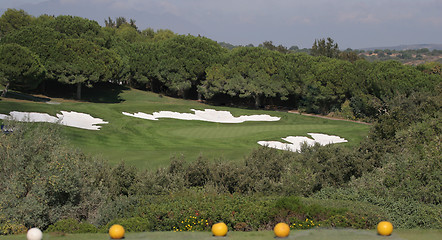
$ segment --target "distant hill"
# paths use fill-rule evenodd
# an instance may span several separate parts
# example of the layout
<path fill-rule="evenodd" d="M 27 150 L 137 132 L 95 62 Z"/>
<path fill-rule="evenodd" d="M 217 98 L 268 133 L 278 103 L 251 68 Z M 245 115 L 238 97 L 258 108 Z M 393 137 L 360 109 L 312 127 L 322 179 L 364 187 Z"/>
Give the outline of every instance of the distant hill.
<path fill-rule="evenodd" d="M 430 51 L 435 50 L 442 50 L 442 44 L 413 44 L 409 45 L 404 45 L 385 47 L 379 47 L 363 48 L 359 50 L 377 50 L 383 50 L 387 49 L 400 51 L 409 50 L 421 49 L 426 48 L 430 50 Z"/>

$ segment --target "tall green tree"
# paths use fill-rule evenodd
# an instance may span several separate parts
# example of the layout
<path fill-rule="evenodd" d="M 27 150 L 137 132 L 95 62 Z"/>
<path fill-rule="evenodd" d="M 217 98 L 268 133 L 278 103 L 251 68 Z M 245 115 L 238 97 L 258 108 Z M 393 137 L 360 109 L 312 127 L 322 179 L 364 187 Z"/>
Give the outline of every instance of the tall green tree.
<path fill-rule="evenodd" d="M 3 91 L 2 96 L 5 96 L 9 88 L 22 89 L 33 89 L 37 87 L 44 77 L 45 73 L 45 68 L 41 63 L 38 56 L 27 48 L 13 43 L 11 44 L 0 44 L 0 83 L 5 86 L 5 90 Z"/>
<path fill-rule="evenodd" d="M 339 49 L 338 44 L 334 42 L 334 40 L 329 37 L 327 39 L 321 38 L 323 39 L 315 39 L 315 41 L 313 45 L 311 50 L 311 54 L 314 56 L 325 56 L 331 58 L 336 58 L 338 57 L 340 52 Z"/>
<path fill-rule="evenodd" d="M 53 74 L 60 82 L 68 84 L 74 84 L 77 86 L 76 95 L 77 99 L 81 99 L 81 89 L 82 85 L 90 87 L 96 82 L 109 80 L 118 75 L 118 71 L 121 67 L 121 61 L 118 55 L 114 52 L 110 50 L 104 49 L 97 45 L 89 41 L 82 39 L 63 39 L 57 43 L 55 55 L 51 56 L 55 66 L 52 68 Z"/>
<path fill-rule="evenodd" d="M 134 28 L 128 24 L 122 24 L 117 30 L 116 28 L 115 34 L 123 39 L 128 42 L 131 43 L 132 43 L 143 40 L 142 39 L 142 35 Z"/>
<path fill-rule="evenodd" d="M 31 24 L 34 18 L 23 10 L 9 9 L 7 9 L 2 15 L 0 18 L 0 38 L 4 37 L 7 34 L 11 32 L 19 29 L 22 27 L 27 26 Z"/>
<path fill-rule="evenodd" d="M 132 78 L 135 81 L 131 84 L 141 86 L 139 85 L 145 86 L 146 89 L 156 92 L 160 92 L 161 86 L 156 76 L 155 70 L 158 64 L 157 53 L 157 49 L 158 45 L 151 42 L 137 42 L 132 45 L 132 49 L 130 59 L 130 70 Z"/>
<path fill-rule="evenodd" d="M 24 27 L 19 30 L 12 33 L 1 39 L 1 42 L 8 43 L 16 43 L 29 48 L 39 56 L 47 71 L 47 78 L 56 80 L 62 83 L 69 84 L 75 84 L 77 87 L 77 98 L 81 99 L 81 89 L 82 85 L 91 87 L 94 82 L 103 81 L 115 81 L 121 77 L 124 67 L 121 57 L 112 49 L 107 49 L 99 45 L 98 43 L 105 45 L 108 41 L 112 42 L 110 38 L 105 41 L 106 35 L 96 22 L 77 17 L 64 16 L 60 16 L 56 18 L 47 18 L 31 26 Z M 108 47 L 112 47 L 112 43 L 108 43 Z"/>
<path fill-rule="evenodd" d="M 207 69 L 207 80 L 203 82 L 200 91 L 208 100 L 217 94 L 227 94 L 233 97 L 237 97 L 247 99 L 253 99 L 255 107 L 261 107 L 266 98 L 278 97 L 282 100 L 286 100 L 291 91 L 291 87 L 287 80 L 284 70 L 283 72 L 284 62 L 283 55 L 279 52 L 268 50 L 263 48 L 249 47 L 240 47 L 232 50 L 228 56 L 228 60 L 223 64 L 213 65 Z"/>
<path fill-rule="evenodd" d="M 338 110 L 344 101 L 349 98 L 350 94 L 349 86 L 358 79 L 355 77 L 353 66 L 350 62 L 337 59 L 332 59 L 322 57 L 320 62 L 315 63 L 312 67 L 311 72 L 312 73 L 309 77 L 305 79 L 303 87 L 302 105 L 305 110 L 312 112 L 326 114 L 333 109 Z"/>
<path fill-rule="evenodd" d="M 274 51 L 277 51 L 283 53 L 287 53 L 290 51 L 287 48 L 282 45 L 275 46 L 272 41 L 264 41 L 263 43 L 258 46 L 261 47 Z"/>
<path fill-rule="evenodd" d="M 155 33 L 154 37 L 153 38 L 154 41 L 157 42 L 169 39 L 174 37 L 178 35 L 174 33 L 174 32 L 168 29 L 158 29 Z"/>
<path fill-rule="evenodd" d="M 80 17 L 74 16 L 65 15 L 61 15 L 56 17 L 49 21 L 44 22 L 45 26 L 49 27 L 69 37 L 74 38 L 84 38 L 90 40 L 92 40 L 89 38 L 99 35 L 101 31 L 101 26 L 95 21 Z"/>
<path fill-rule="evenodd" d="M 193 95 L 197 93 L 197 87 L 206 77 L 205 69 L 210 66 L 220 61 L 221 56 L 226 50 L 214 41 L 204 37 L 197 37 L 189 35 L 180 35 L 158 43 L 158 49 L 157 56 L 158 62 L 155 71 L 157 79 L 166 87 L 170 94 L 179 96 L 185 98 L 190 95 Z"/>

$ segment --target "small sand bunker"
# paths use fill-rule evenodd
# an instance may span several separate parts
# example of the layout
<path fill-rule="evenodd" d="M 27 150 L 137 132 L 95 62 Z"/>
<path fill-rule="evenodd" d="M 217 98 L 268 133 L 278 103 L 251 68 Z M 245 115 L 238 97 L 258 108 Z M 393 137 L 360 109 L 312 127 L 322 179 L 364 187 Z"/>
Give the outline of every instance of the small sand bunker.
<path fill-rule="evenodd" d="M 347 140 L 338 136 L 316 133 L 308 133 L 313 139 L 307 137 L 299 136 L 289 136 L 282 139 L 290 143 L 284 143 L 277 141 L 258 141 L 258 144 L 262 145 L 267 147 L 296 152 L 300 151 L 301 147 L 303 143 L 307 144 L 309 146 L 313 146 L 317 143 L 323 146 L 326 145 L 336 143 L 341 143 L 348 142 Z"/>
<path fill-rule="evenodd" d="M 212 122 L 223 123 L 242 123 L 246 121 L 278 121 L 281 119 L 278 117 L 274 117 L 265 114 L 261 115 L 251 115 L 245 116 L 235 117 L 228 111 L 219 111 L 212 109 L 199 110 L 191 109 L 194 113 L 182 113 L 167 111 L 153 112 L 152 114 L 148 114 L 141 112 L 135 113 L 133 114 L 125 112 L 122 112 L 123 114 L 128 116 L 151 120 L 157 120 L 160 118 L 169 118 L 185 120 L 196 120 Z"/>
<path fill-rule="evenodd" d="M 8 115 L 0 114 L 0 119 L 4 119 L 17 121 L 24 122 L 43 122 L 56 123 L 67 126 L 90 130 L 99 130 L 101 126 L 97 126 L 96 124 L 106 124 L 108 123 L 99 118 L 95 118 L 88 114 L 83 113 L 73 112 L 61 111 L 61 114 L 56 114 L 57 118 L 46 113 L 28 112 L 21 112 L 13 111 Z"/>

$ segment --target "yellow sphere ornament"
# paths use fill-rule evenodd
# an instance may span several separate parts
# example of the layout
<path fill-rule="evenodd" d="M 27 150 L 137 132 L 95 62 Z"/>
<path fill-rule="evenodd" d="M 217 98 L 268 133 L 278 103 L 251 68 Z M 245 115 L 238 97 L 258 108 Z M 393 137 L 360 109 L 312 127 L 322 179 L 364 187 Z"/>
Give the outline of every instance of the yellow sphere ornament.
<path fill-rule="evenodd" d="M 112 240 L 113 239 L 120 239 L 124 238 L 125 231 L 123 227 L 124 226 L 122 226 L 118 224 L 113 224 L 109 230 L 109 234 Z"/>
<path fill-rule="evenodd" d="M 393 230 L 393 226 L 390 222 L 386 221 L 380 221 L 377 226 L 377 230 L 378 234 L 383 236 L 387 236 L 391 235 Z"/>
<path fill-rule="evenodd" d="M 274 228 L 274 232 L 276 237 L 281 238 L 283 238 L 288 237 L 288 236 L 290 232 L 290 228 L 288 224 L 280 222 L 282 223 L 278 223 Z"/>
<path fill-rule="evenodd" d="M 222 222 L 218 223 L 217 223 L 212 226 L 212 233 L 213 235 L 218 237 L 222 236 L 226 236 L 228 231 L 228 228 L 226 224 Z"/>

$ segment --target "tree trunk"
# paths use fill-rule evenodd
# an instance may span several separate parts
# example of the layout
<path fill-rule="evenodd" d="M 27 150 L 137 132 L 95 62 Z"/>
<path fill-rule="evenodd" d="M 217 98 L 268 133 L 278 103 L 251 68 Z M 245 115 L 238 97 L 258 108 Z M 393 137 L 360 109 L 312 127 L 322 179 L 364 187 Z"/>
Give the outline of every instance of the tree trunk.
<path fill-rule="evenodd" d="M 10 82 L 8 82 L 5 87 L 6 88 L 2 91 L 2 95 L 0 96 L 5 97 L 8 91 L 9 83 Z"/>
<path fill-rule="evenodd" d="M 255 95 L 255 108 L 260 108 L 261 106 L 261 95 L 257 95 L 256 97 Z"/>
<path fill-rule="evenodd" d="M 40 88 L 40 92 L 43 92 L 41 93 L 46 94 L 46 82 L 47 81 L 43 80 L 40 85 L 39 88 Z"/>
<path fill-rule="evenodd" d="M 81 83 L 80 82 L 78 83 L 77 84 L 76 98 L 79 100 L 81 100 Z"/>

